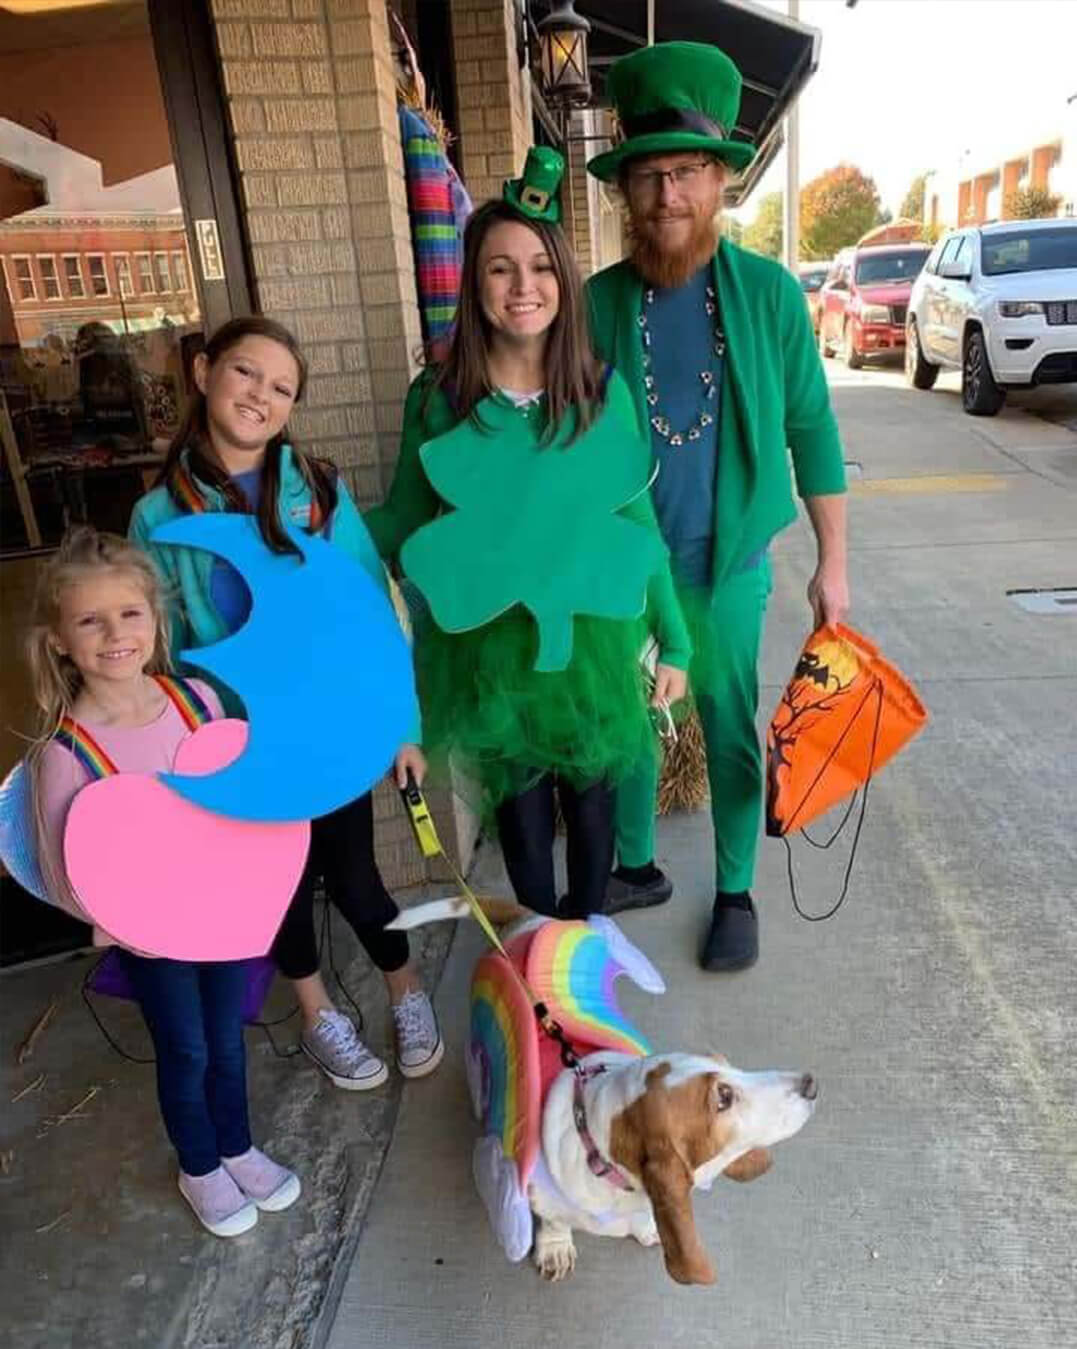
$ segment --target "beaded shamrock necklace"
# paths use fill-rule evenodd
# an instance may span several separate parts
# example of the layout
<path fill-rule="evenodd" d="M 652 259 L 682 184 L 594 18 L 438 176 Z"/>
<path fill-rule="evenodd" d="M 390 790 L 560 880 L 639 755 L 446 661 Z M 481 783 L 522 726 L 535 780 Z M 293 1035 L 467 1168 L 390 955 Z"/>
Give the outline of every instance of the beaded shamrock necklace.
<path fill-rule="evenodd" d="M 713 371 L 709 369 L 701 370 L 698 375 L 703 389 L 701 410 L 692 425 L 685 431 L 673 431 L 668 418 L 661 411 L 659 393 L 656 386 L 651 351 L 652 335 L 648 324 L 647 311 L 654 302 L 655 294 L 653 287 L 644 290 L 643 303 L 638 319 L 643 347 L 643 369 L 647 404 L 651 410 L 650 423 L 654 430 L 672 446 L 676 447 L 699 439 L 704 429 L 715 421 L 712 410 L 717 391 Z M 713 353 L 721 358 L 725 354 L 725 339 L 718 316 L 717 297 L 714 288 L 710 284 L 706 288 L 705 312 L 714 319 Z"/>

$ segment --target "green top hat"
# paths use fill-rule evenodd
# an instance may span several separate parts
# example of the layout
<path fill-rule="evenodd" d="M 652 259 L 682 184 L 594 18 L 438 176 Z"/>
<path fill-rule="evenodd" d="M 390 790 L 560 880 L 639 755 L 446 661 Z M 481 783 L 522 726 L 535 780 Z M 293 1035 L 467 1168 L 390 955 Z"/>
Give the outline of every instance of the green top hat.
<path fill-rule="evenodd" d="M 696 150 L 712 155 L 739 171 L 747 166 L 756 152 L 752 145 L 729 137 L 739 112 L 742 82 L 740 72 L 730 58 L 713 45 L 689 42 L 668 42 L 641 49 L 613 63 L 607 78 L 607 89 L 618 116 L 624 139 L 612 149 L 588 161 L 588 170 L 603 181 L 614 180 L 622 163 L 631 157 Z"/>
<path fill-rule="evenodd" d="M 551 224 L 560 224 L 561 212 L 558 191 L 565 168 L 564 158 L 558 151 L 546 146 L 532 146 L 528 152 L 523 174 L 520 179 L 505 181 L 502 197 L 525 217 Z"/>

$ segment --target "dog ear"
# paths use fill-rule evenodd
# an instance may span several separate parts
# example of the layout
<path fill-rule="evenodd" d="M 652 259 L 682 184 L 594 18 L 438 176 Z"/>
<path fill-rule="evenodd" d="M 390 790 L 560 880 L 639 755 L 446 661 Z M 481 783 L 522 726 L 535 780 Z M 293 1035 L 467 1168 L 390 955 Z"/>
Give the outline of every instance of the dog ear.
<path fill-rule="evenodd" d="M 683 1129 L 663 1080 L 671 1070 L 666 1063 L 648 1074 L 643 1094 L 611 1122 L 610 1151 L 613 1159 L 641 1178 L 653 1208 L 668 1273 L 681 1284 L 711 1284 L 716 1277 L 695 1228 L 691 1199 L 695 1174 L 683 1150 Z"/>
<path fill-rule="evenodd" d="M 773 1164 L 773 1157 L 767 1148 L 754 1148 L 743 1154 L 724 1169 L 723 1174 L 732 1180 L 740 1182 L 747 1182 L 753 1180 L 766 1173 Z"/>
<path fill-rule="evenodd" d="M 696 1230 L 691 1199 L 693 1176 L 691 1169 L 669 1141 L 665 1141 L 650 1150 L 642 1168 L 642 1179 L 653 1208 L 667 1270 L 674 1280 L 682 1284 L 712 1284 L 715 1280 L 714 1271 Z"/>

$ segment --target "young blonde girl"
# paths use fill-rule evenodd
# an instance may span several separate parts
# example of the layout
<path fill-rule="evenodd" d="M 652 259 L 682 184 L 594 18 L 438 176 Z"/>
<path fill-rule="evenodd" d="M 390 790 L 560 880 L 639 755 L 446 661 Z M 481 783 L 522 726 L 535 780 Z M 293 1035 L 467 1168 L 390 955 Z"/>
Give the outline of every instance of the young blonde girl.
<path fill-rule="evenodd" d="M 122 772 L 152 773 L 171 770 L 178 747 L 191 732 L 179 706 L 195 704 L 205 719 L 222 716 L 221 704 L 208 684 L 164 678 L 169 668 L 169 627 L 158 579 L 150 559 L 124 539 L 81 527 L 68 535 L 41 574 L 27 651 L 40 719 L 40 735 L 29 756 L 41 867 L 51 897 L 75 916 L 88 920 L 67 882 L 62 862 L 62 836 L 67 813 L 75 794 L 95 778 L 79 750 L 92 745 L 95 758 Z M 298 1177 L 252 1146 L 248 1115 L 242 1013 L 247 964 L 242 961 L 196 962 L 157 958 L 121 948 L 120 957 L 145 1017 L 155 1048 L 159 1105 L 166 1130 L 179 1158 L 179 1189 L 207 1230 L 221 1237 L 237 1235 L 255 1225 L 259 1210 L 278 1211 L 291 1205 L 301 1192 Z M 95 943 L 108 944 L 113 939 L 95 928 Z M 152 902 L 153 876 L 146 876 L 147 902 Z"/>
<path fill-rule="evenodd" d="M 135 508 L 129 532 L 145 546 L 181 601 L 173 613 L 172 652 L 214 644 L 243 625 L 250 610 L 251 596 L 239 575 L 226 563 L 201 550 L 153 544 L 152 533 L 160 524 L 192 511 L 233 511 L 254 514 L 266 546 L 279 553 L 296 551 L 283 526 L 285 522 L 321 534 L 354 557 L 388 594 L 387 574 L 346 487 L 330 466 L 299 451 L 287 436 L 287 419 L 304 392 L 308 368 L 296 340 L 286 328 L 264 317 L 231 320 L 215 333 L 194 365 L 195 389 L 184 424 L 173 441 L 160 482 Z M 398 1068 L 407 1077 L 420 1077 L 435 1070 L 444 1050 L 434 1013 L 410 962 L 406 935 L 385 930 L 398 911 L 381 878 L 374 857 L 372 803 L 368 793 L 329 815 L 313 821 L 309 863 L 272 949 L 279 969 L 293 982 L 303 1015 L 302 1049 L 339 1088 L 362 1091 L 382 1084 L 389 1073 L 385 1063 L 363 1044 L 351 1020 L 333 1005 L 320 974 L 313 911 L 316 882 L 322 879 L 329 900 L 340 910 L 385 978 L 393 1011 Z M 416 744 L 404 744 L 396 756 L 395 775 L 402 786 L 410 770 L 421 781 L 426 765 Z"/>

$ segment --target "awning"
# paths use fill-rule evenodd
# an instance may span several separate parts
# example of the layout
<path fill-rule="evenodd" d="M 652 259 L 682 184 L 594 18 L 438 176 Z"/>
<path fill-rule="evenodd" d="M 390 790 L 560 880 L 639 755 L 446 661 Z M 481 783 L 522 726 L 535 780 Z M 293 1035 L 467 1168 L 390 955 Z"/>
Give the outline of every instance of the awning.
<path fill-rule="evenodd" d="M 818 31 L 748 0 L 655 0 L 655 41 L 688 40 L 711 43 L 721 48 L 739 67 L 744 83 L 740 116 L 733 135 L 757 146 L 756 158 L 739 181 L 731 182 L 726 203 L 736 206 L 748 196 L 781 146 L 783 119 L 817 68 L 821 36 Z M 647 44 L 647 0 L 576 0 L 576 11 L 592 23 L 589 47 L 594 103 L 605 103 L 604 74 L 613 60 Z M 538 22 L 550 7 L 548 0 L 531 0 L 532 19 Z"/>

